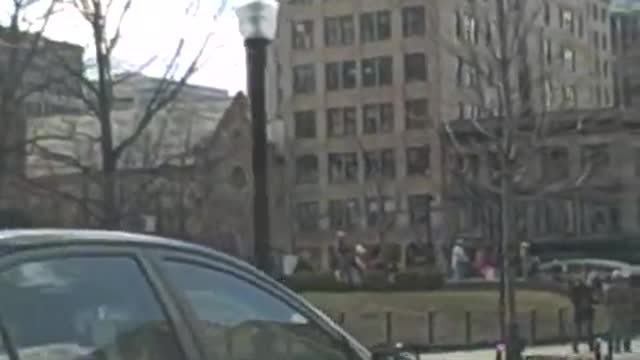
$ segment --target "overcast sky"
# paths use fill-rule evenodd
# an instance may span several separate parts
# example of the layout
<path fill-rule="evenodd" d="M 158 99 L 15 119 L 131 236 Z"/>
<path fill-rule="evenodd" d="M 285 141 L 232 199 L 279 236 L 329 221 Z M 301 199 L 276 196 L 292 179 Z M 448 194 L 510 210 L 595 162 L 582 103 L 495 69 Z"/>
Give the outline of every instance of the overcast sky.
<path fill-rule="evenodd" d="M 153 75 L 161 75 L 163 71 L 162 59 L 168 59 L 174 52 L 181 37 L 185 39 L 186 50 L 183 63 L 188 63 L 202 46 L 207 34 L 211 35 L 203 60 L 202 68 L 192 79 L 192 83 L 224 88 L 234 93 L 245 88 L 245 66 L 243 42 L 239 31 L 234 9 L 247 0 L 228 0 L 228 5 L 215 21 L 214 16 L 218 11 L 221 0 L 199 0 L 198 9 L 187 5 L 197 0 L 133 0 L 133 5 L 122 27 L 122 39 L 115 52 L 115 57 L 132 67 L 136 64 L 144 64 L 155 55 L 161 59 L 145 71 Z M 75 9 L 68 7 L 62 9 L 51 19 L 46 29 L 46 35 L 57 40 L 63 40 L 85 46 L 91 43 L 91 31 Z M 0 0 L 1 17 L 4 24 L 11 9 L 10 4 L 13 0 Z M 120 8 L 114 7 L 113 14 L 118 16 Z M 113 0 L 116 5 L 123 4 L 124 0 Z M 110 22 L 116 23 L 114 16 Z M 192 10 L 187 13 L 188 8 Z"/>

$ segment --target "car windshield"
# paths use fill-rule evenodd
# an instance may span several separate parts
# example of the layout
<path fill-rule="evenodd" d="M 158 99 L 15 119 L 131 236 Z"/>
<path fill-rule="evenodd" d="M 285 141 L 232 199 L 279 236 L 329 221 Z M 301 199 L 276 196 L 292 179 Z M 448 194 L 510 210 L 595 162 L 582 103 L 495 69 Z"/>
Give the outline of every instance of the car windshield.
<path fill-rule="evenodd" d="M 147 336 L 153 332 L 171 332 L 145 283 L 134 262 L 126 258 L 99 258 L 93 257 L 75 258 L 71 257 L 25 263 L 0 273 L 0 307 L 3 324 L 21 359 L 91 359 L 115 345 L 124 350 L 126 341 L 133 341 L 142 335 Z M 119 279 L 129 279 L 125 283 Z M 129 294 L 133 297 L 126 297 L 122 295 Z"/>

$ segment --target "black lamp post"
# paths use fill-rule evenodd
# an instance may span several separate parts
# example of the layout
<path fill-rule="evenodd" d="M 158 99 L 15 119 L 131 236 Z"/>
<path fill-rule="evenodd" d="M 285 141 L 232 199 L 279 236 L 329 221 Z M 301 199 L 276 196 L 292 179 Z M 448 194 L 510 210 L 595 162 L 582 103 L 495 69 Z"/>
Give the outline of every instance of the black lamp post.
<path fill-rule="evenodd" d="M 268 160 L 266 98 L 266 80 L 267 48 L 275 37 L 277 18 L 277 3 L 269 0 L 252 0 L 236 10 L 240 25 L 240 31 L 245 40 L 247 58 L 248 92 L 250 102 L 252 129 L 252 163 L 254 196 L 253 211 L 254 259 L 258 268 L 271 274 L 270 224 L 268 190 Z"/>

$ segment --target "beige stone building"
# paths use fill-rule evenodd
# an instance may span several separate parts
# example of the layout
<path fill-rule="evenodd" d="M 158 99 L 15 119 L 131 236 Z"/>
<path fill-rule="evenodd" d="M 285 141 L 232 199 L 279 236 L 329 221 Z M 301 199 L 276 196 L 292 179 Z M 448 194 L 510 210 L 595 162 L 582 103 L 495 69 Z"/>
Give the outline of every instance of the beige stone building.
<path fill-rule="evenodd" d="M 83 47 L 66 42 L 54 41 L 42 36 L 36 43 L 34 34 L 16 33 L 11 29 L 0 26 L 0 91 L 3 95 L 0 101 L 0 149 L 4 152 L 0 164 L 6 169 L 0 169 L 0 177 L 5 178 L 22 174 L 25 167 L 25 148 L 29 140 L 27 134 L 27 118 L 57 114 L 77 113 L 80 108 L 79 102 L 73 100 L 80 89 L 80 82 L 67 75 L 67 69 L 76 69 L 81 72 L 83 65 Z"/>
<path fill-rule="evenodd" d="M 444 121 L 459 118 L 477 117 L 482 111 L 491 110 L 491 102 L 480 104 L 472 92 L 475 76 L 465 64 L 464 52 L 471 47 L 490 50 L 497 35 L 494 1 L 478 1 L 473 9 L 463 0 L 335 0 L 329 1 L 293 0 L 281 2 L 278 36 L 274 45 L 271 71 L 274 93 L 270 107 L 274 115 L 285 121 L 291 207 L 296 215 L 294 237 L 297 247 L 323 247 L 331 241 L 336 230 L 346 230 L 356 241 L 373 242 L 381 239 L 404 242 L 432 237 L 436 240 L 445 236 L 442 214 L 443 202 L 443 145 L 438 134 Z M 608 1 L 560 0 L 528 0 L 515 3 L 525 7 L 528 18 L 533 20 L 520 53 L 528 62 L 531 79 L 545 77 L 545 83 L 530 85 L 532 102 L 542 109 L 607 107 L 613 104 Z"/>

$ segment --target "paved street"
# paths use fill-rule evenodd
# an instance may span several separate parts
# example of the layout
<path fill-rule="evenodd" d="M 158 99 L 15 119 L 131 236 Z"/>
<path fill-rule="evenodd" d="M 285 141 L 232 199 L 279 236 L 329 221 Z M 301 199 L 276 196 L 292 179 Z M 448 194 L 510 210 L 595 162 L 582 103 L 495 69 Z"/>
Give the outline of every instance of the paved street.
<path fill-rule="evenodd" d="M 420 360 L 495 360 L 495 352 L 492 350 L 475 350 L 473 351 L 464 351 L 449 353 L 427 354 L 422 355 Z M 524 355 L 552 355 L 569 356 L 573 359 L 591 359 L 592 357 L 587 352 L 586 346 L 581 347 L 582 354 L 577 356 L 572 353 L 570 344 L 565 345 L 541 346 L 527 349 Z M 640 338 L 636 338 L 632 345 L 633 354 L 618 354 L 614 355 L 614 360 L 640 360 Z"/>

